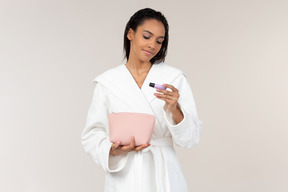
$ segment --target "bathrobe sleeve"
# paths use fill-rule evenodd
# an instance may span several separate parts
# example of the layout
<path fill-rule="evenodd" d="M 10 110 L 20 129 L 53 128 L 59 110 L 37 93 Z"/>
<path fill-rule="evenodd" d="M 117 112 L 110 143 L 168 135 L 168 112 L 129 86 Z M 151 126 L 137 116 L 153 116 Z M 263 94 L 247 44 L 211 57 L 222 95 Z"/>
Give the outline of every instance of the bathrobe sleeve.
<path fill-rule="evenodd" d="M 112 144 L 109 139 L 108 126 L 108 109 L 109 103 L 107 98 L 107 92 L 103 86 L 99 83 L 95 82 L 95 86 L 92 101 L 88 113 L 87 118 L 86 125 L 83 131 L 82 130 L 81 142 L 84 148 L 85 152 L 89 154 L 95 162 L 98 165 L 108 172 L 117 172 L 122 170 L 126 163 L 127 155 L 112 156 L 109 154 L 110 150 Z"/>
<path fill-rule="evenodd" d="M 198 144 L 202 127 L 202 122 L 198 118 L 197 111 L 193 96 L 192 91 L 188 82 L 183 73 L 179 76 L 178 76 L 172 84 L 175 87 L 179 90 L 180 98 L 179 96 L 178 102 L 184 116 L 183 120 L 179 124 L 175 124 L 173 117 L 170 111 L 168 110 L 166 105 L 163 106 L 164 112 L 164 116 L 169 130 L 172 136 L 174 143 L 182 147 L 189 148 L 193 147 L 194 145 Z"/>

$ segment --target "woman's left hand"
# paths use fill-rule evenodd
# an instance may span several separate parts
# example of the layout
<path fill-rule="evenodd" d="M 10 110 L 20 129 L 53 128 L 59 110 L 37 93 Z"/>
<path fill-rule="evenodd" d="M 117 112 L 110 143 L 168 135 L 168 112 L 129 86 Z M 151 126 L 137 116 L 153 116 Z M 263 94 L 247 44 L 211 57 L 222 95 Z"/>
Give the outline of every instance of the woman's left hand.
<path fill-rule="evenodd" d="M 160 99 L 166 102 L 167 106 L 169 111 L 173 113 L 173 112 L 177 110 L 178 104 L 178 100 L 180 96 L 179 93 L 178 89 L 177 89 L 172 85 L 167 84 L 163 84 L 163 86 L 164 86 L 172 90 L 173 91 L 164 90 L 160 89 L 156 89 L 157 92 L 160 92 L 158 93 L 154 93 L 155 96 Z"/>
<path fill-rule="evenodd" d="M 171 91 L 159 89 L 156 89 L 157 92 L 160 92 L 158 93 L 154 93 L 155 96 L 160 99 L 166 102 L 167 108 L 172 114 L 174 120 L 176 124 L 180 123 L 183 120 L 184 116 L 182 112 L 178 103 L 178 100 L 180 96 L 179 93 L 178 89 L 177 89 L 172 85 L 166 84 L 164 84 L 162 85 L 168 88 L 172 90 Z"/>

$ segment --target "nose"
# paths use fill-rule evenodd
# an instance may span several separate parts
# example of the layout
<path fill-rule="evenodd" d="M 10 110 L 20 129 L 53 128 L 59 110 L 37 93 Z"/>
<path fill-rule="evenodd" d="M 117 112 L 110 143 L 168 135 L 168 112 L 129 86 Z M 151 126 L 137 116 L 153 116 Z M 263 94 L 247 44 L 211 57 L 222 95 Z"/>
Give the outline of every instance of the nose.
<path fill-rule="evenodd" d="M 151 41 L 148 46 L 149 48 L 154 50 L 156 45 L 156 42 L 155 41 Z"/>

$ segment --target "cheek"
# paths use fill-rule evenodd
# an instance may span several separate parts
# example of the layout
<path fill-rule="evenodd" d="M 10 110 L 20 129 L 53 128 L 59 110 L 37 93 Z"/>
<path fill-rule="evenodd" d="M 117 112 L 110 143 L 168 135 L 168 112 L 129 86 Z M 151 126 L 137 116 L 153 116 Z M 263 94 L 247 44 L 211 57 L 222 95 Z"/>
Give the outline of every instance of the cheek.
<path fill-rule="evenodd" d="M 135 49 L 139 50 L 137 49 L 143 49 L 141 48 L 145 46 L 145 42 L 144 42 L 140 39 L 138 39 L 134 41 L 134 42 Z"/>
<path fill-rule="evenodd" d="M 140 43 L 142 42 L 136 39 L 135 38 L 132 42 L 131 46 L 133 46 L 131 48 L 135 51 L 137 52 L 140 48 L 141 49 L 142 44 Z"/>
<path fill-rule="evenodd" d="M 157 46 L 157 52 L 159 52 L 162 47 L 162 45 L 158 45 L 160 46 Z"/>

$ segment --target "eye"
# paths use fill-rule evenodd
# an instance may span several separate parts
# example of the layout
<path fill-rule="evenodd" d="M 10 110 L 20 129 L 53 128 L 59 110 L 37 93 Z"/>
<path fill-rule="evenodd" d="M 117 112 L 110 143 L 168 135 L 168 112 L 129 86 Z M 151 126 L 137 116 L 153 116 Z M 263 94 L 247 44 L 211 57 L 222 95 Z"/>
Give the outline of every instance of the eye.
<path fill-rule="evenodd" d="M 142 36 L 146 39 L 150 39 L 150 37 L 144 35 Z"/>
<path fill-rule="evenodd" d="M 160 41 L 162 42 L 158 41 L 157 42 L 158 44 L 162 44 L 164 42 Z"/>

